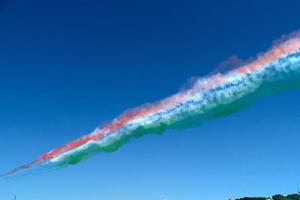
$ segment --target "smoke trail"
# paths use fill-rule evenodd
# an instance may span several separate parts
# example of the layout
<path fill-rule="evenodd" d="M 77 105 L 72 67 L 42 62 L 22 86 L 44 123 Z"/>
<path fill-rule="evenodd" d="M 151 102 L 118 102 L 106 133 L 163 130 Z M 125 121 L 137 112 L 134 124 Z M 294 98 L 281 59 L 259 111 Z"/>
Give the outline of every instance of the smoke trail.
<path fill-rule="evenodd" d="M 227 72 L 218 72 L 203 78 L 196 79 L 190 87 L 172 96 L 157 102 L 139 107 L 125 112 L 110 123 L 102 128 L 98 128 L 92 133 L 53 150 L 42 155 L 32 162 L 17 168 L 7 173 L 0 176 L 1 177 L 7 177 L 30 169 L 37 170 L 45 170 L 58 168 L 77 163 L 90 157 L 99 152 L 113 152 L 133 138 L 140 137 L 145 134 L 154 133 L 163 133 L 167 128 L 180 129 L 198 125 L 204 121 L 213 119 L 237 112 L 250 106 L 253 101 L 264 95 L 289 89 L 300 87 L 300 33 L 296 32 L 276 43 L 265 53 L 258 55 L 257 58 Z"/>

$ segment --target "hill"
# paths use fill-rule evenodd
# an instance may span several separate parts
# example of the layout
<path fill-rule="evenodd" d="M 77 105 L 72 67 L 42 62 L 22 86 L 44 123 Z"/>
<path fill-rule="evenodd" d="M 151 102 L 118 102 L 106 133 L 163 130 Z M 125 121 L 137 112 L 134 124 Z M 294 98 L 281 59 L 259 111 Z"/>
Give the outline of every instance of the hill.
<path fill-rule="evenodd" d="M 285 196 L 281 195 L 275 195 L 271 197 L 248 197 L 237 199 L 235 200 L 300 200 L 300 194 L 293 194 Z"/>

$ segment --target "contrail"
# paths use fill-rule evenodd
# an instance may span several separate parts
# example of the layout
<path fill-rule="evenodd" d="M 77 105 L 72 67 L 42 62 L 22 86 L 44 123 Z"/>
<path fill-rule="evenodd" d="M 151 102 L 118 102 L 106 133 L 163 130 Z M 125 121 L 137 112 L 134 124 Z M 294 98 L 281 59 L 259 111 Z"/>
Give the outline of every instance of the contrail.
<path fill-rule="evenodd" d="M 132 138 L 139 137 L 145 134 L 152 133 L 161 133 L 167 129 L 172 128 L 183 128 L 196 125 L 203 121 L 212 119 L 236 112 L 250 105 L 252 101 L 263 95 L 284 90 L 291 88 L 300 86 L 300 32 L 295 32 L 279 42 L 273 45 L 267 52 L 260 54 L 253 60 L 243 65 L 222 73 L 218 72 L 208 76 L 195 80 L 193 84 L 187 89 L 165 99 L 133 109 L 125 112 L 104 127 L 98 128 L 90 134 L 82 137 L 42 155 L 30 163 L 21 166 L 6 173 L 1 175 L 0 177 L 8 177 L 30 169 L 53 169 L 77 163 L 99 152 L 111 152 L 116 150 Z"/>

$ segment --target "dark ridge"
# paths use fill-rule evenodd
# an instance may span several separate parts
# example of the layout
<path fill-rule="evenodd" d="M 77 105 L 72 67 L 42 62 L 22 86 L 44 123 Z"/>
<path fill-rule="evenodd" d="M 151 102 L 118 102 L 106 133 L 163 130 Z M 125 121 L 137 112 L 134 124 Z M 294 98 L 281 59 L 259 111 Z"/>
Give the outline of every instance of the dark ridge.
<path fill-rule="evenodd" d="M 275 195 L 271 197 L 248 197 L 237 199 L 235 200 L 300 200 L 300 193 L 298 194 L 293 194 L 285 196 L 283 195 Z"/>

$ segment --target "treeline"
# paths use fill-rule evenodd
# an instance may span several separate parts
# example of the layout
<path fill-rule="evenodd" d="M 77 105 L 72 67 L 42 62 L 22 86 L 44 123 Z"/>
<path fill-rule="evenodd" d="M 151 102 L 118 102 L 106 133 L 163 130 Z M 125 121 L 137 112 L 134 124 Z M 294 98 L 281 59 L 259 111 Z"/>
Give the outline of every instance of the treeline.
<path fill-rule="evenodd" d="M 282 195 L 275 195 L 270 198 L 259 197 L 251 198 L 249 197 L 237 199 L 235 200 L 300 200 L 300 195 L 298 194 L 293 194 L 291 195 L 284 196 Z"/>

